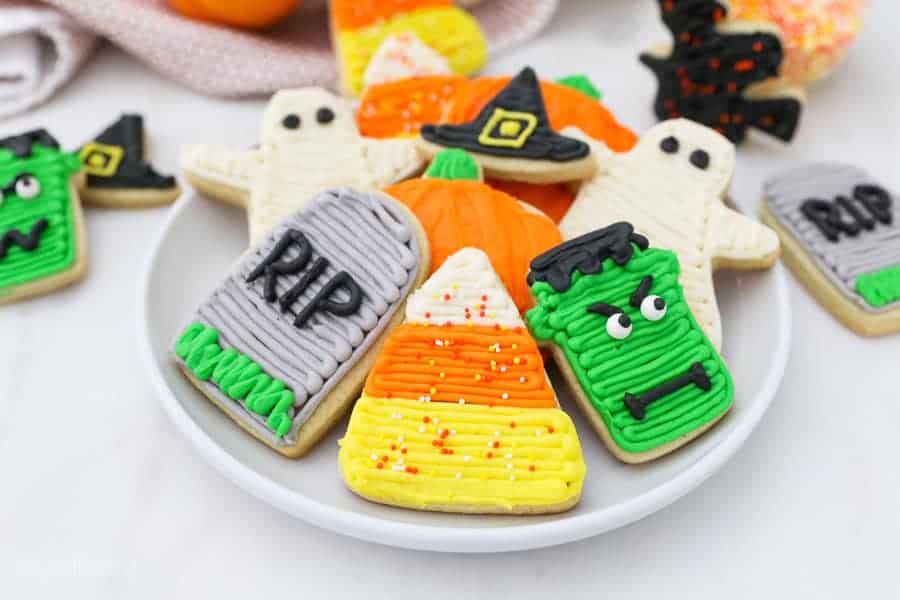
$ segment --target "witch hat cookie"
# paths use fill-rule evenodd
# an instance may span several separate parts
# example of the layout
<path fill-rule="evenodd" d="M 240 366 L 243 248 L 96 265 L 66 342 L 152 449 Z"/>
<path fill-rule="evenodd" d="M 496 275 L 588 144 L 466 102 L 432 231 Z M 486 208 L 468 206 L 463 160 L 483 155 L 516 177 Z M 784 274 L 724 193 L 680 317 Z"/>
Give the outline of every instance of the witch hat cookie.
<path fill-rule="evenodd" d="M 622 222 L 588 233 L 563 244 L 534 259 L 528 279 L 538 305 L 525 315 L 530 329 L 540 344 L 551 347 L 556 361 L 583 410 L 611 452 L 623 462 L 638 463 L 653 460 L 680 447 L 709 429 L 727 413 L 733 403 L 733 384 L 724 362 L 693 318 L 679 283 L 679 261 L 672 252 L 654 248 L 627 223 Z"/>
<path fill-rule="evenodd" d="M 539 82 L 533 69 L 525 68 L 485 106 L 473 121 L 458 125 L 424 125 L 420 132 L 422 149 L 431 157 L 443 148 L 460 148 L 473 153 L 488 175 L 498 178 L 537 183 L 550 183 L 583 179 L 592 175 L 596 169 L 596 162 L 587 144 L 582 141 L 558 134 L 550 126 Z"/>
<path fill-rule="evenodd" d="M 674 119 L 657 125 L 645 134 L 634 149 L 624 154 L 607 153 L 601 173 L 582 184 L 575 201 L 560 224 L 563 238 L 570 239 L 617 221 L 629 221 L 640 234 L 647 236 L 655 246 L 675 251 L 681 263 L 681 282 L 693 314 L 715 347 L 722 348 L 722 328 L 713 283 L 713 272 L 718 268 L 745 269 L 764 269 L 773 265 L 780 252 L 778 237 L 767 227 L 727 207 L 723 200 L 731 180 L 735 163 L 735 148 L 725 137 L 706 127 L 684 119 Z M 601 145 L 589 140 L 598 155 L 605 151 Z"/>
<path fill-rule="evenodd" d="M 405 208 L 382 194 L 358 192 L 346 188 L 323 192 L 280 223 L 246 253 L 223 283 L 201 304 L 174 344 L 175 361 L 195 386 L 241 427 L 281 454 L 295 459 L 310 450 L 356 399 L 382 340 L 402 319 L 402 308 L 409 293 L 425 279 L 429 264 L 427 240 L 413 216 Z"/>
<path fill-rule="evenodd" d="M 359 136 L 350 102 L 320 88 L 305 88 L 277 92 L 264 111 L 259 148 L 241 150 L 218 146 L 201 145 L 185 148 L 181 160 L 186 178 L 200 192 L 212 198 L 247 207 L 251 242 L 261 240 L 282 218 L 293 213 L 323 190 L 346 186 L 359 190 L 379 188 L 415 175 L 424 164 L 412 140 L 372 140 Z"/>
<path fill-rule="evenodd" d="M 352 491 L 371 501 L 414 509 L 451 512 L 532 514 L 559 512 L 574 506 L 579 499 L 586 469 L 573 421 L 560 409 L 546 376 L 540 352 L 522 322 L 517 309 L 483 251 L 466 247 L 449 258 L 411 298 L 406 308 L 406 322 L 388 338 L 353 411 L 347 433 L 341 441 L 339 461 L 344 480 Z"/>

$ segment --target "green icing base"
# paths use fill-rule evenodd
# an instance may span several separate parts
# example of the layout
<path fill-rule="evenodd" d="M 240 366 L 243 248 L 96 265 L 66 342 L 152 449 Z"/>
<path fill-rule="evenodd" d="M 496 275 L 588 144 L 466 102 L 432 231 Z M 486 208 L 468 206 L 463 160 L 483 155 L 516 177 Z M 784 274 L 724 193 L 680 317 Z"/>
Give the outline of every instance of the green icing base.
<path fill-rule="evenodd" d="M 581 388 L 605 423 L 613 440 L 623 450 L 630 453 L 646 452 L 667 444 L 719 418 L 733 403 L 733 381 L 722 360 L 694 319 L 685 301 L 678 280 L 679 266 L 675 254 L 654 248 L 643 252 L 637 250 L 626 266 L 618 266 L 609 258 L 603 264 L 603 272 L 593 275 L 573 274 L 571 288 L 559 294 L 546 282 L 537 282 L 531 287 L 538 304 L 526 314 L 529 327 L 538 340 L 551 341 L 562 348 Z M 701 362 L 712 382 L 712 389 L 706 392 L 692 384 L 651 403 L 643 420 L 636 420 L 624 404 L 624 393 L 639 395 L 685 373 L 693 362 Z M 644 318 L 639 310 L 629 304 L 630 297 L 645 275 L 653 275 L 654 282 L 650 293 L 661 296 L 667 302 L 667 313 L 663 319 L 653 322 Z M 587 311 L 597 301 L 617 305 L 632 319 L 632 334 L 624 340 L 613 339 L 606 331 L 606 317 Z"/>
<path fill-rule="evenodd" d="M 599 102 L 602 98 L 602 93 L 593 84 L 587 76 L 579 74 L 576 74 L 558 79 L 556 83 L 576 90 L 588 97 Z"/>
<path fill-rule="evenodd" d="M 477 161 L 466 151 L 459 149 L 445 149 L 436 154 L 425 173 L 425 177 L 438 179 L 453 180 L 469 180 L 478 181 L 480 177 L 480 170 Z"/>
<path fill-rule="evenodd" d="M 244 402 L 244 406 L 253 413 L 268 417 L 267 424 L 277 436 L 282 437 L 290 431 L 292 423 L 288 413 L 294 402 L 294 393 L 286 387 L 284 382 L 271 377 L 253 360 L 231 348 L 225 349 L 218 343 L 219 333 L 216 329 L 195 321 L 186 328 L 176 343 L 175 352 L 197 379 L 204 382 L 211 381 L 230 399 Z"/>
<path fill-rule="evenodd" d="M 900 300 L 900 264 L 877 271 L 861 275 L 856 279 L 856 290 L 871 307 L 879 308 Z"/>

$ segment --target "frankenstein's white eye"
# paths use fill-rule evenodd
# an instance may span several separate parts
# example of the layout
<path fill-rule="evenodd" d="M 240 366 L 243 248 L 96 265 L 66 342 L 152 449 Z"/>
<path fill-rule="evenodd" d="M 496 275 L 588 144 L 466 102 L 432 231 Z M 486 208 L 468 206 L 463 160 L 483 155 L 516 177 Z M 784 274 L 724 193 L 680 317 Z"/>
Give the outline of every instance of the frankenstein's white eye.
<path fill-rule="evenodd" d="M 614 338 L 619 340 L 627 338 L 632 333 L 632 323 L 630 318 L 623 313 L 617 313 L 610 316 L 606 322 L 606 329 L 609 335 Z"/>
<path fill-rule="evenodd" d="M 643 316 L 650 321 L 657 321 L 663 318 L 667 311 L 667 305 L 664 299 L 655 295 L 648 295 L 641 303 L 640 309 Z"/>
<path fill-rule="evenodd" d="M 20 198 L 27 199 L 32 199 L 40 194 L 41 189 L 39 181 L 31 175 L 26 174 L 21 176 L 16 180 L 15 187 L 15 192 Z"/>

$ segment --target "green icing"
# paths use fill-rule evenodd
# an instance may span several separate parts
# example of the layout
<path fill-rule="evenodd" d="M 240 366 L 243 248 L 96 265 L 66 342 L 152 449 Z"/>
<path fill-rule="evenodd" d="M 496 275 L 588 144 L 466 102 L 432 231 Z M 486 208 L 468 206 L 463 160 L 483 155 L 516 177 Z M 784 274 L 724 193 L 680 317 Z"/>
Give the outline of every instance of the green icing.
<path fill-rule="evenodd" d="M 8 149 L 0 148 L 0 188 L 6 187 L 21 174 L 28 173 L 38 180 L 41 190 L 39 195 L 30 199 L 21 198 L 14 193 L 5 195 L 0 202 L 0 235 L 15 229 L 25 236 L 40 219 L 47 219 L 48 226 L 40 237 L 37 248 L 29 252 L 15 244 L 10 245 L 4 258 L 0 259 L 0 296 L 9 295 L 11 288 L 57 274 L 71 267 L 76 260 L 77 252 L 76 232 L 74 228 L 70 178 L 81 169 L 77 155 L 63 152 L 51 147 L 35 144 L 29 157 L 18 158 Z"/>
<path fill-rule="evenodd" d="M 477 162 L 469 153 L 460 149 L 446 149 L 437 153 L 425 174 L 426 177 L 450 180 L 472 180 L 476 181 L 480 179 L 480 170 Z"/>
<path fill-rule="evenodd" d="M 218 343 L 219 333 L 216 329 L 195 321 L 185 329 L 175 346 L 175 352 L 199 381 L 211 381 L 228 397 L 236 401 L 244 400 L 244 406 L 253 413 L 268 417 L 267 424 L 280 438 L 290 431 L 292 421 L 288 413 L 294 402 L 294 395 L 282 381 L 272 378 L 253 360 L 231 348 L 225 349 Z"/>
<path fill-rule="evenodd" d="M 586 75 L 580 74 L 576 74 L 558 79 L 556 83 L 576 90 L 594 100 L 600 101 L 602 97 L 601 91 L 597 89 Z"/>
<path fill-rule="evenodd" d="M 900 300 L 900 264 L 877 271 L 861 275 L 856 279 L 856 290 L 871 307 L 879 308 Z"/>
<path fill-rule="evenodd" d="M 605 423 L 615 443 L 626 452 L 636 453 L 652 450 L 701 427 L 723 414 L 733 402 L 733 381 L 721 358 L 693 318 L 678 282 L 679 264 L 673 252 L 657 249 L 641 251 L 635 247 L 634 257 L 624 266 L 618 266 L 610 259 L 605 259 L 601 273 L 586 275 L 576 270 L 573 274 L 571 287 L 560 294 L 545 282 L 536 282 L 530 287 L 538 303 L 525 316 L 537 340 L 551 341 L 562 348 L 580 386 Z M 702 363 L 713 384 L 708 392 L 692 384 L 666 395 L 648 406 L 644 420 L 635 419 L 624 404 L 625 393 L 639 395 L 686 373 L 694 362 Z M 667 312 L 660 321 L 648 321 L 628 300 L 646 275 L 653 275 L 653 284 L 649 294 L 661 296 L 667 303 Z M 621 307 L 634 323 L 631 335 L 622 340 L 612 338 L 606 331 L 606 317 L 589 311 L 588 307 L 600 301 Z"/>

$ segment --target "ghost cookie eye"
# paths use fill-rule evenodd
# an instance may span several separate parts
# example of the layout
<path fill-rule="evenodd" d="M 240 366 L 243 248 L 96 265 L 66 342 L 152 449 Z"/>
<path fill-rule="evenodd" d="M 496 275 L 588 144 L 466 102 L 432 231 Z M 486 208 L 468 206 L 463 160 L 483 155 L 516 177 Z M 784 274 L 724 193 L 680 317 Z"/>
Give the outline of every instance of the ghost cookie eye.
<path fill-rule="evenodd" d="M 670 154 L 674 154 L 678 152 L 680 146 L 679 142 L 677 138 L 673 136 L 669 136 L 660 141 L 660 149 L 665 153 Z"/>
<path fill-rule="evenodd" d="M 301 120 L 298 114 L 291 113 L 285 116 L 282 120 L 282 126 L 287 129 L 291 130 L 295 130 L 299 128 L 301 124 Z"/>
<path fill-rule="evenodd" d="M 691 153 L 689 160 L 692 165 L 697 168 L 701 170 L 705 170 L 709 167 L 710 161 L 710 156 L 706 151 L 702 150 L 696 150 Z"/>
<path fill-rule="evenodd" d="M 326 125 L 332 122 L 335 118 L 335 114 L 333 110 L 327 107 L 322 107 L 317 110 L 316 117 L 318 124 Z"/>

